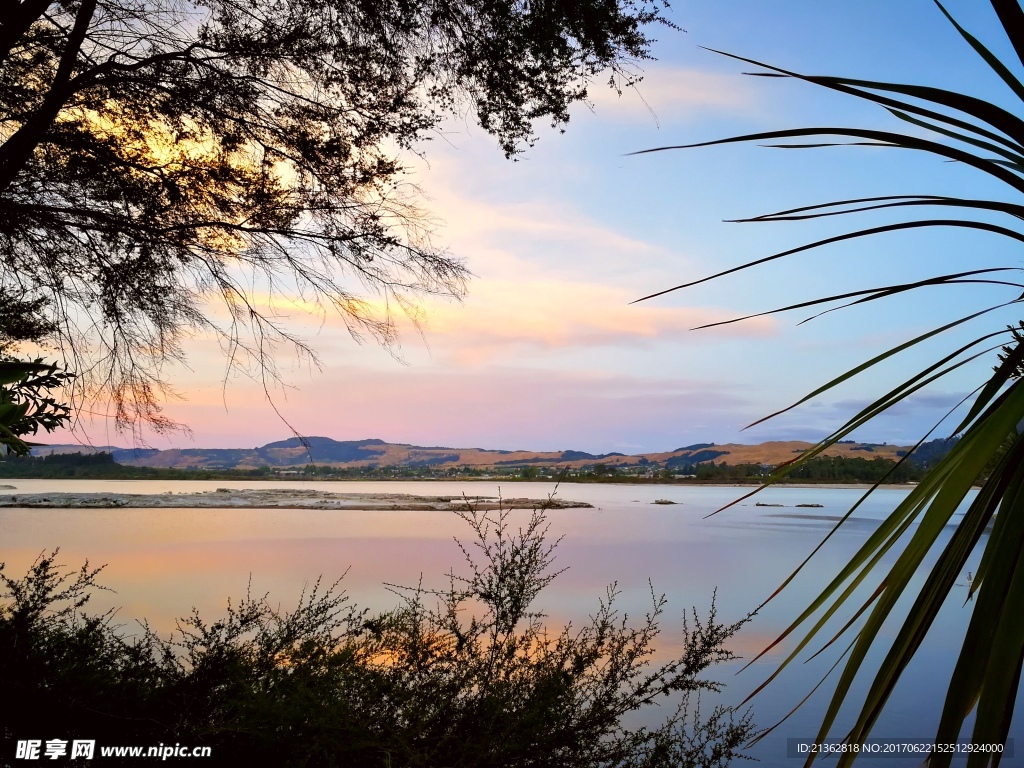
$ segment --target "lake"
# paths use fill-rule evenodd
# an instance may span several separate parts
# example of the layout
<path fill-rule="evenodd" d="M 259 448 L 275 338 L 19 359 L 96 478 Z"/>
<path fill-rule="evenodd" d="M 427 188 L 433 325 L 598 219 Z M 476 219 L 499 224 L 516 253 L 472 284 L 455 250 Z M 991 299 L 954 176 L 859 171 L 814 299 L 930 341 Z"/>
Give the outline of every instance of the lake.
<path fill-rule="evenodd" d="M 21 575 L 40 552 L 61 546 L 60 562 L 75 568 L 84 560 L 107 565 L 99 581 L 117 592 L 98 594 L 91 605 L 98 610 L 117 605 L 126 632 L 142 617 L 164 632 L 195 606 L 208 619 L 222 614 L 227 598 L 268 593 L 272 602 L 287 609 L 319 575 L 330 582 L 344 574 L 343 586 L 355 603 L 381 611 L 398 603 L 384 583 L 443 587 L 449 567 L 459 572 L 462 556 L 452 537 L 470 538 L 469 528 L 453 514 L 441 512 L 207 509 L 10 509 L 0 509 L 0 556 L 11 576 Z M 708 519 L 709 514 L 750 489 L 690 486 L 563 484 L 557 491 L 560 498 L 590 502 L 596 508 L 549 511 L 552 537 L 564 537 L 557 550 L 556 567 L 567 568 L 537 600 L 551 625 L 587 620 L 609 583 L 617 583 L 619 609 L 641 618 L 651 605 L 651 585 L 670 600 L 658 654 L 678 653 L 682 611 L 693 606 L 705 613 L 716 590 L 720 621 L 737 620 L 760 604 L 809 553 L 863 492 L 853 489 L 776 487 Z M 970 613 L 964 577 L 883 712 L 873 735 L 885 739 L 927 739 L 933 736 L 945 689 Z M 747 660 L 772 642 L 907 492 L 888 488 L 874 493 L 790 587 L 759 613 L 730 645 Z M 499 495 L 496 484 L 481 482 L 332 482 L 12 480 L 18 492 L 79 492 L 166 493 L 231 488 L 292 487 L 344 492 Z M 836 659 L 830 649 L 809 664 L 796 664 L 750 702 L 756 723 L 772 725 L 812 689 Z M 786 738 L 812 738 L 828 700 L 827 683 L 788 721 L 748 752 L 765 766 L 799 766 L 800 760 L 787 756 Z M 738 703 L 772 671 L 790 646 L 784 644 L 738 675 L 742 662 L 714 668 L 713 675 L 728 684 L 721 700 Z M 553 489 L 550 483 L 514 483 L 503 489 L 506 496 L 543 498 Z M 857 765 L 919 765 L 921 760 L 862 758 Z M 1023 726 L 1015 716 L 1012 734 L 1019 744 Z M 1021 762 L 1016 756 L 1002 762 L 1013 767 Z M 656 498 L 674 501 L 673 505 L 654 505 Z M 796 504 L 822 504 L 822 508 L 797 508 Z M 524 519 L 529 512 L 515 512 L 512 519 Z M 852 707 L 840 719 L 849 724 Z"/>

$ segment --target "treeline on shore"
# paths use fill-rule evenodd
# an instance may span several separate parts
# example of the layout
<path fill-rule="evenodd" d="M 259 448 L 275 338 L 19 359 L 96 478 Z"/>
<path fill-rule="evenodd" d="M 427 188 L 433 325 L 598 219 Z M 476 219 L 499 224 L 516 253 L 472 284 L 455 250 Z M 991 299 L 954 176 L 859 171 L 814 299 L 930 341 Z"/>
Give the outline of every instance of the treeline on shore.
<path fill-rule="evenodd" d="M 795 469 L 780 479 L 780 483 L 871 483 L 882 482 L 898 484 L 922 481 L 928 470 L 917 463 L 907 462 L 897 465 L 896 461 L 879 457 L 868 459 L 857 457 L 818 457 Z M 734 465 L 709 463 L 693 467 L 694 481 L 700 483 L 731 483 L 762 482 L 769 477 L 771 469 L 759 464 L 740 464 Z"/>
<path fill-rule="evenodd" d="M 311 464 L 288 467 L 262 467 L 250 469 L 218 468 L 190 469 L 143 467 L 116 463 L 110 453 L 71 453 L 21 457 L 9 456 L 0 462 L 0 478 L 163 479 L 216 480 L 281 479 L 355 480 L 447 479 L 451 480 L 494 479 L 505 481 L 540 481 L 561 479 L 568 482 L 707 484 L 756 484 L 766 481 L 774 468 L 767 464 L 712 462 L 661 468 L 650 463 L 626 465 L 597 464 L 580 468 L 513 466 L 499 468 L 419 466 L 413 467 L 380 466 L 358 467 L 339 467 Z M 925 451 L 923 456 L 913 456 L 901 463 L 881 457 L 818 457 L 793 470 L 779 481 L 785 483 L 919 483 L 929 471 L 934 451 Z"/>
<path fill-rule="evenodd" d="M 271 479 L 275 477 L 272 468 L 266 467 L 251 470 L 227 469 L 206 470 L 144 467 L 120 464 L 114 461 L 113 456 L 108 452 L 85 453 L 77 452 L 42 456 L 6 456 L 0 463 L 0 478 L 54 479 L 67 478 L 94 479 L 187 479 L 192 480 L 239 479 Z"/>

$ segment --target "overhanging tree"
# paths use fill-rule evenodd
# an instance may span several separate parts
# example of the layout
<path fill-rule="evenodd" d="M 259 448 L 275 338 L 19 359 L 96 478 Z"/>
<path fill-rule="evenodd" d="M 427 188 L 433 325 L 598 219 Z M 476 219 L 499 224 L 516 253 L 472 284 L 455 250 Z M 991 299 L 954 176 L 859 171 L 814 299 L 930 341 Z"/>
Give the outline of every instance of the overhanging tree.
<path fill-rule="evenodd" d="M 1019 330 L 997 326 L 966 344 L 953 343 L 947 354 L 882 396 L 797 460 L 779 469 L 771 482 L 805 464 L 823 450 L 933 382 L 987 355 L 996 365 L 979 379 L 967 414 L 952 431 L 960 440 L 868 539 L 856 555 L 774 644 L 805 629 L 781 667 L 798 658 L 833 618 L 848 617 L 842 632 L 831 640 L 846 658 L 817 739 L 827 737 L 858 673 L 874 675 L 847 741 L 864 743 L 907 664 L 911 661 L 973 552 L 980 551 L 981 562 L 968 592 L 975 602 L 935 735 L 935 743 L 955 743 L 969 714 L 976 713 L 971 739 L 977 745 L 1002 744 L 1008 737 L 1024 655 L 1024 417 L 1024 342 Z M 1017 60 L 1002 60 L 953 18 L 937 0 L 936 6 L 1011 92 L 1014 106 L 1005 108 L 978 97 L 941 88 L 837 77 L 808 76 L 747 59 L 739 59 L 762 68 L 763 76 L 793 78 L 880 105 L 909 126 L 907 132 L 838 127 L 817 127 L 765 132 L 689 146 L 755 141 L 784 141 L 779 146 L 806 148 L 850 144 L 921 151 L 964 165 L 1004 184 L 1005 198 L 983 199 L 914 193 L 835 201 L 763 215 L 747 221 L 774 222 L 824 218 L 884 209 L 908 214 L 906 220 L 844 233 L 769 256 L 670 290 L 683 288 L 793 254 L 839 242 L 903 230 L 946 227 L 993 234 L 1024 243 L 1024 81 L 1024 13 L 1018 0 L 989 0 Z M 977 283 L 1010 287 L 1017 298 L 968 312 L 949 304 L 953 316 L 945 324 L 869 360 L 804 397 L 800 405 L 901 352 L 1003 308 L 1023 303 L 1018 265 L 990 266 L 967 263 L 963 271 L 913 282 L 835 295 L 780 308 L 776 312 L 835 304 L 863 304 L 927 287 Z M 879 632 L 884 622 L 896 618 L 902 623 L 877 669 L 866 669 L 867 651 L 884 642 Z M 968 768 L 999 763 L 1000 753 L 979 748 L 968 757 Z M 975 487 L 979 489 L 959 521 L 953 515 Z M 953 753 L 932 754 L 931 765 L 949 765 Z M 898 556 L 883 574 L 879 561 L 890 550 Z M 840 754 L 839 766 L 849 765 L 857 755 L 851 751 Z M 927 569 L 921 588 L 911 586 L 914 575 Z M 859 588 L 865 588 L 870 598 L 858 605 Z M 911 602 L 903 614 L 897 603 L 903 597 Z M 918 211 L 936 212 L 915 218 Z"/>
<path fill-rule="evenodd" d="M 521 0 L 358 1 L 282 0 L 270 4 L 223 0 L 22 0 L 5 4 L 0 28 L 0 287 L 34 298 L 50 298 L 55 332 L 88 390 L 108 393 L 119 425 L 145 421 L 166 426 L 159 412 L 162 362 L 182 357 L 182 340 L 191 331 L 210 328 L 226 340 L 231 358 L 249 352 L 266 371 L 268 343 L 295 341 L 273 312 L 273 297 L 282 290 L 339 312 L 353 334 L 390 342 L 395 332 L 391 313 L 426 293 L 460 297 L 468 273 L 461 262 L 433 244 L 413 190 L 403 187 L 401 153 L 416 150 L 447 115 L 469 111 L 511 157 L 533 141 L 536 119 L 562 125 L 600 72 L 620 86 L 631 81 L 632 62 L 649 56 L 644 25 L 664 21 L 659 0 L 525 2 Z M 208 307 L 210 297 L 224 302 L 230 319 L 217 323 Z"/>

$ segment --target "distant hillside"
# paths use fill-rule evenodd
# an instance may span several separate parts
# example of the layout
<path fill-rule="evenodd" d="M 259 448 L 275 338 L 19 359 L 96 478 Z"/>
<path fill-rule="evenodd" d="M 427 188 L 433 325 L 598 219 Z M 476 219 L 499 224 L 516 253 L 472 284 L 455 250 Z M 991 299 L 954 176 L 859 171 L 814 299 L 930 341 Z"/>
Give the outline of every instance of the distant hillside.
<path fill-rule="evenodd" d="M 64 453 L 111 453 L 117 463 L 131 466 L 188 469 L 220 469 L 297 468 L 311 463 L 334 467 L 443 467 L 466 466 L 480 469 L 522 466 L 577 468 L 596 465 L 625 466 L 653 464 L 683 472 L 699 464 L 713 463 L 778 465 L 795 458 L 813 444 L 799 441 L 768 442 L 757 445 L 698 443 L 671 451 L 631 455 L 617 453 L 595 454 L 572 450 L 552 452 L 493 450 L 474 448 L 429 447 L 387 443 L 379 439 L 343 441 L 317 436 L 276 441 L 255 449 L 129 449 L 110 446 L 52 445 L 33 448 L 33 454 L 39 456 Z M 906 454 L 910 447 L 882 444 L 842 442 L 824 451 L 824 456 L 896 459 Z M 923 445 L 918 453 L 922 463 L 933 463 L 952 447 L 953 441 L 936 440 Z"/>

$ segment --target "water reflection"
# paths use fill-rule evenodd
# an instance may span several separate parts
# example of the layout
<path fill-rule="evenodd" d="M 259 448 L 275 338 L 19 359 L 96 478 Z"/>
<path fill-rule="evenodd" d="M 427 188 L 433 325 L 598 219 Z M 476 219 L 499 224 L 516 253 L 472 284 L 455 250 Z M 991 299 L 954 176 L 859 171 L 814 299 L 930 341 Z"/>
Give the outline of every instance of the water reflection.
<path fill-rule="evenodd" d="M 167 630 L 194 606 L 209 617 L 221 615 L 227 597 L 267 593 L 284 608 L 295 603 L 302 589 L 322 574 L 329 582 L 345 573 L 343 586 L 355 602 L 380 610 L 396 604 L 383 583 L 444 585 L 444 573 L 463 564 L 453 536 L 469 537 L 469 528 L 453 514 L 440 512 L 199 509 L 4 509 L 0 511 L 0 557 L 13 575 L 23 571 L 40 552 L 60 545 L 64 564 L 108 563 L 101 581 L 118 592 L 98 595 L 94 608 L 120 606 L 119 619 L 126 624 L 145 616 L 155 628 Z M 651 605 L 651 586 L 671 601 L 658 651 L 666 656 L 678 652 L 682 611 L 694 605 L 703 614 L 716 588 L 720 620 L 736 620 L 763 602 L 861 495 L 856 489 L 772 488 L 760 500 L 784 507 L 757 507 L 752 499 L 708 518 L 744 491 L 736 488 L 582 485 L 561 486 L 560 497 L 592 502 L 596 509 L 555 510 L 549 514 L 552 536 L 564 536 L 555 565 L 568 568 L 540 598 L 551 624 L 585 620 L 610 582 L 618 582 L 620 610 L 641 618 Z M 937 618 L 935 628 L 893 696 L 876 731 L 878 737 L 925 738 L 931 734 L 969 612 L 965 574 L 962 587 Z M 906 492 L 886 488 L 864 504 L 782 596 L 761 611 L 735 641 L 734 650 L 749 659 L 769 644 L 850 556 Z M 487 483 L 396 482 L 392 484 L 116 481 L 12 481 L 18 492 L 89 491 L 154 493 L 206 490 L 218 487 L 300 487 L 343 492 L 496 495 L 499 489 Z M 827 652 L 811 663 L 796 665 L 754 700 L 755 720 L 766 726 L 791 708 L 835 661 Z M 752 752 L 767 766 L 798 765 L 786 757 L 785 738 L 812 737 L 827 696 L 825 685 L 794 718 Z M 729 701 L 739 701 L 771 672 L 791 644 L 783 643 L 736 678 L 740 663 L 720 671 Z M 544 498 L 552 486 L 538 483 L 510 485 L 506 494 Z M 900 762 L 886 759 L 877 764 L 891 768 Z M 512 520 L 524 520 L 529 512 L 514 512 Z M 821 508 L 797 508 L 796 504 L 822 504 Z M 653 504 L 657 498 L 674 501 L 672 505 Z M 1013 733 L 1024 744 L 1017 723 Z M 866 690 L 861 680 L 854 692 Z"/>

